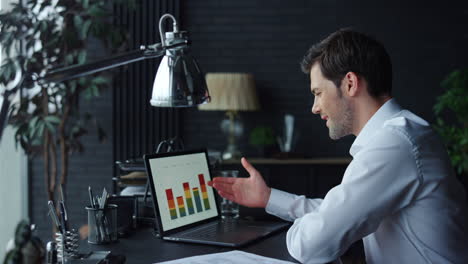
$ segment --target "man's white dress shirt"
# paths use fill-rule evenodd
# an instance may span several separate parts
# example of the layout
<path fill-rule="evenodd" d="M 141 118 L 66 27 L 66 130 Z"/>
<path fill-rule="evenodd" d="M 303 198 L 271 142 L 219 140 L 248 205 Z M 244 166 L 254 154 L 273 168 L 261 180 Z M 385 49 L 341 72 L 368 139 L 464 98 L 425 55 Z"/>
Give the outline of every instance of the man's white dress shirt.
<path fill-rule="evenodd" d="M 267 212 L 294 222 L 287 234 L 287 246 L 291 255 L 299 261 L 307 263 L 325 263 L 336 259 L 345 252 L 352 243 L 362 238 L 364 245 L 367 264 L 402 263 L 414 264 L 421 263 L 468 263 L 468 228 L 467 205 L 463 188 L 456 179 L 444 146 L 425 120 L 402 108 L 392 98 L 382 106 L 366 124 L 353 143 L 350 150 L 353 159 L 345 171 L 341 184 L 331 189 L 323 199 L 310 199 L 273 189 L 266 208 Z"/>

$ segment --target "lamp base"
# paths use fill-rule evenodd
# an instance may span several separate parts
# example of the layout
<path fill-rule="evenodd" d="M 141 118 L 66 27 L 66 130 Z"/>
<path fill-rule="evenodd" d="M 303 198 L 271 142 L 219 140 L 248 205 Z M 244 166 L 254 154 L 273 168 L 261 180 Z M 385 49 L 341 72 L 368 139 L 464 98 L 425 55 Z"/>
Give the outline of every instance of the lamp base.
<path fill-rule="evenodd" d="M 228 144 L 226 150 L 223 152 L 222 157 L 223 160 L 235 159 L 239 159 L 242 157 L 240 152 L 237 147 L 236 143 L 236 139 L 242 135 L 243 131 L 243 126 L 236 111 L 227 111 L 226 114 L 229 119 L 222 120 L 221 127 L 222 131 L 228 136 Z"/>
<path fill-rule="evenodd" d="M 222 158 L 223 160 L 236 159 L 240 159 L 242 156 L 241 152 L 237 149 L 236 145 L 232 144 L 230 144 L 226 147 L 228 148 L 222 153 Z"/>

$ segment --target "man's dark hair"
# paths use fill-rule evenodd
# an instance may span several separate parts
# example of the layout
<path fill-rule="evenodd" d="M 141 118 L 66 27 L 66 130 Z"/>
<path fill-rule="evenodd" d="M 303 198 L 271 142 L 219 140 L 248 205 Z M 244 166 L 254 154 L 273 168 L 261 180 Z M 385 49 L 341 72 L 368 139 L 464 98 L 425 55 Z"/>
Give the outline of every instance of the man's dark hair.
<path fill-rule="evenodd" d="M 339 88 L 343 78 L 348 72 L 352 72 L 365 79 L 368 85 L 368 91 L 371 96 L 376 97 L 384 95 L 391 95 L 392 85 L 392 67 L 391 60 L 383 45 L 373 38 L 362 33 L 357 32 L 350 29 L 342 29 L 333 33 L 323 40 L 310 48 L 302 61 L 301 66 L 304 73 L 309 74 L 313 65 L 318 61 L 323 75 L 334 83 Z"/>

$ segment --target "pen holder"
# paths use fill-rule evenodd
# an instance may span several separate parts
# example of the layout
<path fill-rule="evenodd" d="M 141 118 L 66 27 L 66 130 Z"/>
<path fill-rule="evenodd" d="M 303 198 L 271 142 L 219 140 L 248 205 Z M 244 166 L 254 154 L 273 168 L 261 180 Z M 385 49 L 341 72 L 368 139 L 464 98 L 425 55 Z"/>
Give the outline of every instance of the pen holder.
<path fill-rule="evenodd" d="M 58 263 L 64 263 L 71 259 L 76 259 L 78 256 L 78 245 L 79 237 L 77 231 L 73 229 L 70 231 L 66 231 L 65 233 L 57 232 L 55 238 L 57 257 Z"/>
<path fill-rule="evenodd" d="M 113 204 L 109 204 L 104 208 L 100 209 L 91 207 L 86 207 L 88 214 L 88 243 L 95 244 L 104 244 L 113 242 L 117 241 L 117 205 Z"/>

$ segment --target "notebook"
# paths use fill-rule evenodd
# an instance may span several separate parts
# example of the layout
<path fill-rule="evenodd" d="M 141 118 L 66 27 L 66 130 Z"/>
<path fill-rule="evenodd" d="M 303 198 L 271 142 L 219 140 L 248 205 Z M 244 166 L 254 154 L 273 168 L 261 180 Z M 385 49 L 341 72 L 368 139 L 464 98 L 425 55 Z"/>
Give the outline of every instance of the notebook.
<path fill-rule="evenodd" d="M 238 247 L 242 246 L 286 228 L 290 224 L 280 221 L 222 221 L 214 189 L 205 184 L 212 179 L 206 150 L 192 150 L 194 151 L 175 152 L 159 154 L 149 154 L 144 156 L 145 167 L 148 175 L 155 213 L 156 224 L 159 234 L 162 239 L 171 241 L 197 243 L 233 247 Z"/>

